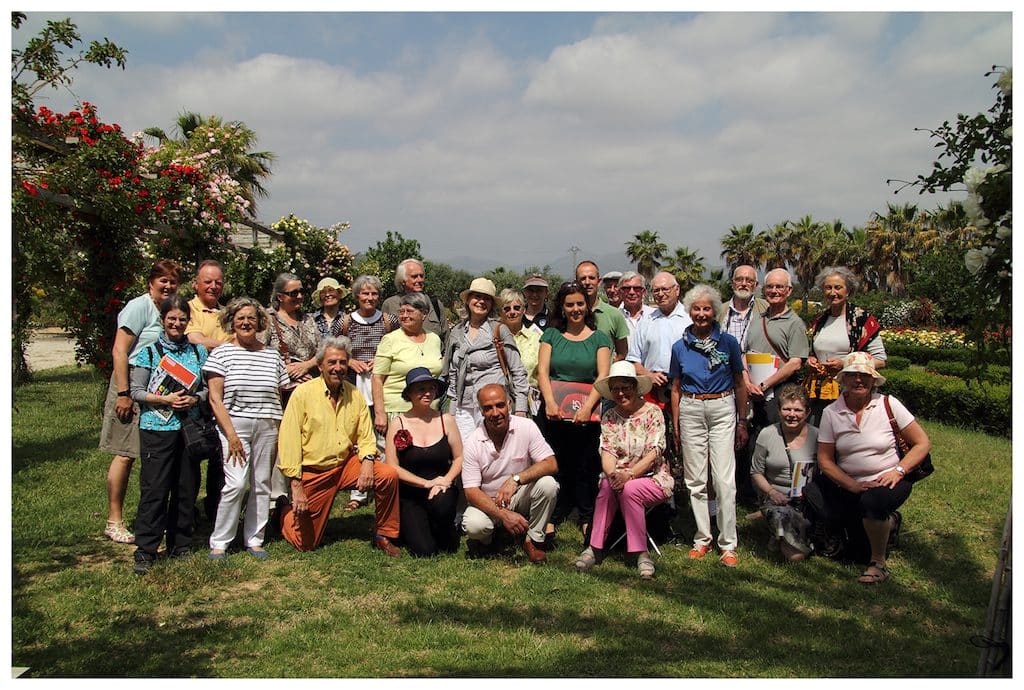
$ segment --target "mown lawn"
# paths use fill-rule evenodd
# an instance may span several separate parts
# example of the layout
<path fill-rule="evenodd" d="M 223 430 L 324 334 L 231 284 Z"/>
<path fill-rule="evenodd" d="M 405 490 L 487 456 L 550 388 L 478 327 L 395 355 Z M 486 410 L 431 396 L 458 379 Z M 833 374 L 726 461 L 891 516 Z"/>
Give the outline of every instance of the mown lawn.
<path fill-rule="evenodd" d="M 196 537 L 197 556 L 178 562 L 162 562 L 143 579 L 131 573 L 132 549 L 102 539 L 108 457 L 96 449 L 101 382 L 88 370 L 66 368 L 37 373 L 37 382 L 14 389 L 12 488 L 12 665 L 30 667 L 27 676 L 286 677 L 430 677 L 435 676 L 618 677 L 939 677 L 975 675 L 979 652 L 968 640 L 982 630 L 1011 486 L 1010 441 L 928 422 L 937 474 L 917 487 L 906 507 L 902 546 L 890 559 L 894 579 L 874 588 L 854 582 L 859 569 L 820 558 L 786 566 L 767 553 L 765 524 L 740 517 L 740 567 L 729 571 L 712 559 L 689 562 L 683 545 L 664 544 L 655 581 L 642 583 L 617 555 L 586 576 L 573 572 L 572 563 L 581 546 L 579 534 L 565 526 L 547 567 L 531 567 L 519 551 L 499 560 L 467 561 L 464 552 L 431 560 L 389 559 L 368 547 L 371 509 L 342 518 L 336 506 L 324 548 L 301 555 L 280 539 L 267 544 L 273 559 L 260 563 L 243 552 L 210 564 L 204 556 L 210 525 L 203 520 Z M 675 527 L 687 540 L 692 534 L 692 521 L 684 510 Z M 133 517 L 139 492 L 134 470 L 126 513 Z"/>

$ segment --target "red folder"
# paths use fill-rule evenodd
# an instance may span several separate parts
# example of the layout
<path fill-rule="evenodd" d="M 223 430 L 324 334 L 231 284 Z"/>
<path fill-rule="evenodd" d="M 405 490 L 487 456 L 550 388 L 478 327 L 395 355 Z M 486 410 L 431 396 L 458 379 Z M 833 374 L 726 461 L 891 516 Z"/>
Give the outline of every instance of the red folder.
<path fill-rule="evenodd" d="M 576 413 L 584 404 L 593 388 L 592 384 L 551 380 L 552 392 L 561 418 L 567 420 L 573 419 Z M 592 413 L 589 421 L 600 422 L 600 407 L 598 403 Z"/>

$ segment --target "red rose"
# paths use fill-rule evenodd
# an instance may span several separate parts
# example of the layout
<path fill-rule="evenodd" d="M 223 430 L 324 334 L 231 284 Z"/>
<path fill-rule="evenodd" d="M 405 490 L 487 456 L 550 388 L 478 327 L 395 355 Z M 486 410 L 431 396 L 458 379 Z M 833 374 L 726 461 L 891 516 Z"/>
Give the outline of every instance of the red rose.
<path fill-rule="evenodd" d="M 394 440 L 396 450 L 400 452 L 405 450 L 413 444 L 413 439 L 411 433 L 405 429 L 400 429 L 395 433 Z"/>

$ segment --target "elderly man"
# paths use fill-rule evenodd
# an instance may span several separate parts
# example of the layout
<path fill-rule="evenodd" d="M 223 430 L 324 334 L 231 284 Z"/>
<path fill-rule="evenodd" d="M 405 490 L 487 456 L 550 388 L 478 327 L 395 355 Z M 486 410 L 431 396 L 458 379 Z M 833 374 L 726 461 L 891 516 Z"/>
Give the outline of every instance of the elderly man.
<path fill-rule="evenodd" d="M 609 271 L 602 276 L 601 280 L 607 303 L 616 308 L 620 307 L 622 300 L 621 294 L 619 288 L 619 281 L 622 276 L 622 272 L 618 271 Z"/>
<path fill-rule="evenodd" d="M 502 385 L 488 383 L 476 395 L 485 422 L 466 439 L 463 451 L 462 481 L 468 506 L 463 516 L 463 526 L 467 534 L 467 553 L 472 556 L 482 555 L 490 550 L 495 528 L 499 525 L 516 538 L 524 537 L 523 548 L 530 562 L 540 564 L 546 562 L 546 555 L 542 548 L 545 536 L 545 527 L 555 506 L 559 487 L 553 475 L 557 472 L 557 462 L 551 449 L 533 421 L 509 415 L 507 393 Z"/>
<path fill-rule="evenodd" d="M 685 330 L 692 322 L 691 318 L 680 301 L 680 289 L 676 277 L 667 272 L 660 272 L 652 279 L 652 290 L 657 307 L 645 318 L 640 320 L 635 331 L 630 338 L 627 360 L 634 363 L 638 375 L 649 376 L 659 390 L 665 390 L 671 362 L 672 345 L 682 338 Z"/>
<path fill-rule="evenodd" d="M 401 553 L 392 542 L 399 534 L 398 479 L 397 470 L 379 460 L 374 429 L 364 397 L 346 378 L 351 342 L 346 336 L 326 337 L 319 345 L 316 356 L 321 376 L 302 383 L 294 389 L 280 426 L 278 444 L 278 467 L 290 483 L 291 503 L 284 508 L 280 517 L 282 536 L 300 551 L 311 551 L 321 543 L 333 501 L 340 489 L 373 490 L 375 501 L 375 530 L 370 544 L 393 558 Z"/>
<path fill-rule="evenodd" d="M 577 265 L 576 272 L 576 281 L 582 286 L 587 298 L 588 304 L 595 317 L 597 329 L 606 333 L 614 344 L 614 354 L 613 361 L 621 360 L 627 357 L 629 330 L 621 311 L 613 307 L 599 297 L 599 268 L 595 262 L 588 260 L 584 260 Z"/>
<path fill-rule="evenodd" d="M 215 260 L 204 260 L 199 264 L 196 276 L 193 282 L 195 297 L 189 301 L 190 319 L 186 327 L 185 333 L 191 343 L 204 346 L 211 350 L 234 338 L 223 330 L 218 317 L 221 306 L 219 301 L 224 288 L 223 266 Z M 218 446 L 216 457 L 208 457 L 206 479 L 206 494 L 203 501 L 204 513 L 211 522 L 215 521 L 224 482 L 223 465 Z M 201 482 L 197 481 L 195 487 L 197 496 Z"/>
<path fill-rule="evenodd" d="M 622 298 L 622 302 L 619 308 L 625 318 L 629 332 L 631 338 L 640 320 L 647 316 L 658 308 L 643 303 L 647 291 L 646 280 L 644 276 L 634 271 L 626 271 L 619 280 L 619 291 Z"/>
<path fill-rule="evenodd" d="M 398 315 L 402 295 L 411 292 L 423 293 L 428 297 L 429 310 L 423 324 L 424 330 L 437 334 L 443 344 L 446 340 L 448 331 L 448 322 L 443 308 L 436 297 L 424 293 L 425 273 L 423 263 L 416 259 L 405 259 L 396 266 L 395 283 L 399 290 L 399 294 L 386 299 L 381 306 L 381 311 L 387 314 Z"/>
<path fill-rule="evenodd" d="M 523 286 L 523 292 L 526 302 L 526 306 L 523 321 L 524 327 L 532 329 L 542 334 L 547 325 L 548 319 L 548 309 L 547 300 L 549 289 L 548 281 L 541 275 L 535 273 L 526 279 Z"/>
<path fill-rule="evenodd" d="M 755 297 L 758 286 L 756 270 L 750 265 L 739 265 L 734 269 L 731 281 L 732 297 L 722 314 L 718 318 L 719 324 L 724 332 L 730 333 L 742 345 L 753 315 L 763 313 L 768 307 L 767 301 L 759 297 Z"/>

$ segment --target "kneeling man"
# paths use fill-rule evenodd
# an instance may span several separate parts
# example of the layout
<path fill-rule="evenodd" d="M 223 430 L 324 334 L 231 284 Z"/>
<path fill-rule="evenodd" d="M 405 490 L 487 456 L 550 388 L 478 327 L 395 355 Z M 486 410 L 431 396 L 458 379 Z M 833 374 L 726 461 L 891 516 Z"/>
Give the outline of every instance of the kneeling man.
<path fill-rule="evenodd" d="M 352 343 L 346 336 L 325 338 L 320 344 L 316 356 L 321 376 L 305 382 L 294 389 L 284 413 L 278 439 L 278 462 L 280 470 L 289 481 L 291 493 L 291 505 L 285 508 L 281 517 L 281 532 L 285 539 L 300 551 L 310 551 L 318 546 L 323 536 L 332 505 L 339 490 L 354 488 L 365 491 L 373 488 L 376 511 L 375 532 L 370 544 L 393 557 L 400 555 L 400 550 L 390 541 L 399 535 L 398 483 L 397 470 L 378 460 L 375 434 L 365 398 L 354 386 L 345 380 Z"/>
<path fill-rule="evenodd" d="M 467 534 L 467 548 L 470 553 L 485 551 L 492 540 L 494 530 L 499 524 L 516 538 L 525 536 L 523 547 L 531 563 L 544 563 L 547 555 L 540 547 L 544 540 L 544 529 L 554 508 L 559 487 L 554 477 L 557 471 L 556 458 L 534 422 L 525 418 L 510 415 L 506 390 L 499 384 L 489 384 L 479 390 L 477 398 L 484 421 L 464 442 L 462 480 L 468 505 L 463 516 L 463 526 Z"/>

